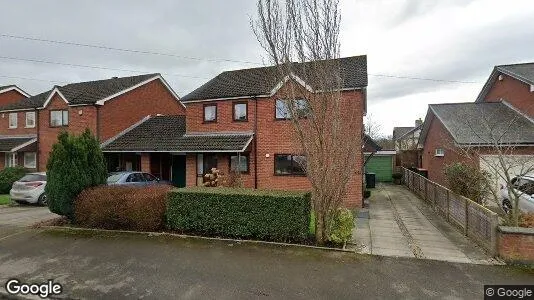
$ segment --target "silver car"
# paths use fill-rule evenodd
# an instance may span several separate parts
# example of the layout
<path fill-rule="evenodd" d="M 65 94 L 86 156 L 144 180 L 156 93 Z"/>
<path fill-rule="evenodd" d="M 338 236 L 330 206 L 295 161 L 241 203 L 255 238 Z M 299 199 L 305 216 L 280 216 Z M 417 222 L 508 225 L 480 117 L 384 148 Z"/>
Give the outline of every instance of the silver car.
<path fill-rule="evenodd" d="M 511 181 L 513 190 L 519 195 L 518 208 L 523 212 L 534 212 L 534 175 L 517 176 Z M 504 212 L 509 212 L 512 208 L 514 204 L 514 201 L 510 201 L 510 197 L 509 192 L 506 186 L 501 186 L 502 205 Z"/>
<path fill-rule="evenodd" d="M 46 173 L 44 172 L 40 172 L 38 173 L 29 173 L 14 183 L 10 192 L 10 196 L 12 200 L 18 203 L 27 203 L 43 205 L 47 205 L 47 198 L 44 192 L 47 180 Z"/>

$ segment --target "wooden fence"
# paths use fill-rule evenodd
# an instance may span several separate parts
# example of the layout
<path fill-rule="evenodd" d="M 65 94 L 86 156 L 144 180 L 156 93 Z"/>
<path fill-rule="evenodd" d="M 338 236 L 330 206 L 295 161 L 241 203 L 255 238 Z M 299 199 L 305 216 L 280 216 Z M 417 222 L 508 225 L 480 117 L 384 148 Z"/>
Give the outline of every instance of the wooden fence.
<path fill-rule="evenodd" d="M 403 183 L 406 187 L 428 203 L 451 224 L 486 250 L 490 255 L 497 255 L 497 228 L 499 223 L 498 214 L 467 198 L 456 194 L 444 187 L 416 173 L 405 168 L 402 168 L 403 176 Z"/>

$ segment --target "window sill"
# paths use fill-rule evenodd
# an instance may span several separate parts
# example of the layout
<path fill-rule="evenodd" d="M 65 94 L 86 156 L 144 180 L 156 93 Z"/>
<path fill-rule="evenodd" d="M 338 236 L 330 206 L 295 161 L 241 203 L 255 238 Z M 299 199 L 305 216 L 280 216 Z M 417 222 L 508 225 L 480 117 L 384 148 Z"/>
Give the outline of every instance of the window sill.
<path fill-rule="evenodd" d="M 439 155 L 437 154 L 433 155 L 436 157 L 444 157 L 444 154 Z"/>
<path fill-rule="evenodd" d="M 23 128 L 30 129 L 34 128 L 37 126 L 26 126 Z"/>

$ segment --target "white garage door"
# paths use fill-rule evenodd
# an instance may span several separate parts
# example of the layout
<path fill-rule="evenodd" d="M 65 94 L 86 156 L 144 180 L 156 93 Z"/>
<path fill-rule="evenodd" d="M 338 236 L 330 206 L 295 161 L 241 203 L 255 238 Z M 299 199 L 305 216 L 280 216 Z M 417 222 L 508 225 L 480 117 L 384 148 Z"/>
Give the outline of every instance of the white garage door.
<path fill-rule="evenodd" d="M 500 164 L 498 155 L 480 155 L 480 166 L 482 170 L 489 172 L 494 180 L 494 187 L 496 192 L 499 191 L 501 184 L 504 185 L 506 181 L 503 179 L 506 178 L 504 169 L 506 169 L 510 177 L 512 178 L 516 176 L 528 174 L 534 174 L 534 155 L 507 155 L 503 157 L 503 162 Z M 507 168 L 502 167 L 503 163 Z"/>

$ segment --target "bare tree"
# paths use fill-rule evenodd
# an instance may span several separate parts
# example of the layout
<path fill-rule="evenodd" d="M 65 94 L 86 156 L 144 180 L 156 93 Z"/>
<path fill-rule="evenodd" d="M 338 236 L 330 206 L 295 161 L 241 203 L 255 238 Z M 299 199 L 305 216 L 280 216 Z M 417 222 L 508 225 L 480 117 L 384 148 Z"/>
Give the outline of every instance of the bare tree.
<path fill-rule="evenodd" d="M 340 207 L 347 192 L 347 186 L 356 173 L 362 171 L 356 169 L 356 163 L 361 154 L 362 118 L 356 113 L 361 107 L 360 101 L 343 101 L 341 89 L 342 83 L 339 62 L 339 36 L 340 15 L 338 8 L 338 0 L 288 0 L 283 4 L 275 0 L 258 0 L 258 19 L 251 22 L 256 37 L 268 55 L 271 63 L 276 67 L 278 79 L 287 83 L 280 92 L 285 100 L 298 144 L 306 158 L 306 172 L 312 187 L 312 203 L 316 219 L 316 241 L 321 244 L 327 241 L 331 216 Z M 357 181 L 350 184 L 362 184 Z"/>
<path fill-rule="evenodd" d="M 368 113 L 366 117 L 365 115 L 364 124 L 364 132 L 374 140 L 376 141 L 383 138 L 384 137 L 382 132 L 383 126 L 375 120 L 373 115 Z"/>
<path fill-rule="evenodd" d="M 450 141 L 450 139 L 443 137 L 443 140 L 449 139 L 448 148 L 458 154 L 468 163 L 488 172 L 490 176 L 486 176 L 482 183 L 481 189 L 488 199 L 499 207 L 506 218 L 507 223 L 512 226 L 518 226 L 520 214 L 519 203 L 522 193 L 517 191 L 516 177 L 520 177 L 534 172 L 534 155 L 523 155 L 522 149 L 524 148 L 520 140 L 528 133 L 520 128 L 523 118 L 520 114 L 515 114 L 503 123 L 495 111 L 480 106 L 474 116 L 468 109 L 462 114 L 463 124 L 457 124 L 466 133 L 473 136 L 476 142 L 459 145 Z M 503 209 L 502 196 L 499 191 L 504 188 L 508 191 L 509 208 Z"/>

